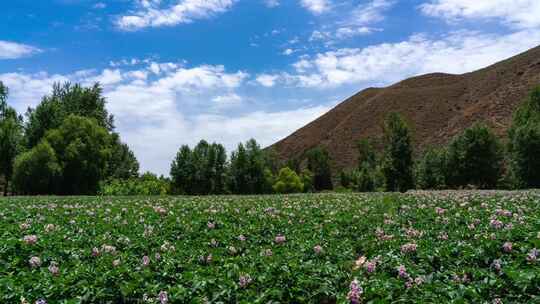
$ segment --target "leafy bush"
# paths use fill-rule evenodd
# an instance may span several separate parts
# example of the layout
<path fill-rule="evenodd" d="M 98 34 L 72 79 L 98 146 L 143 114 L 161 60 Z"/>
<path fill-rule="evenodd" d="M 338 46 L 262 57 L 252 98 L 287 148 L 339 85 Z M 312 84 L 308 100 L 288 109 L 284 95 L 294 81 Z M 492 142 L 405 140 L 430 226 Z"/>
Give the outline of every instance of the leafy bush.
<path fill-rule="evenodd" d="M 383 134 L 384 152 L 382 164 L 382 172 L 385 177 L 385 183 L 387 191 L 399 191 L 404 192 L 413 188 L 414 184 L 413 167 L 413 155 L 412 140 L 409 128 L 402 116 L 396 113 L 390 113 L 386 119 L 383 126 Z"/>
<path fill-rule="evenodd" d="M 417 188 L 422 189 L 445 189 L 447 182 L 447 153 L 446 149 L 439 149 L 429 148 L 419 160 L 416 167 L 416 178 Z"/>
<path fill-rule="evenodd" d="M 60 185 L 59 182 L 62 173 L 62 169 L 58 162 L 55 152 L 47 141 L 43 141 L 30 151 L 20 154 L 15 160 L 13 180 L 13 186 L 16 193 L 27 195 L 34 195 L 54 193 Z"/>
<path fill-rule="evenodd" d="M 277 180 L 273 187 L 275 192 L 284 194 L 291 193 L 300 193 L 304 190 L 304 186 L 299 176 L 294 171 L 287 167 L 280 170 Z"/>
<path fill-rule="evenodd" d="M 166 195 L 170 193 L 170 185 L 169 181 L 162 177 L 160 178 L 151 173 L 144 173 L 141 177 L 128 179 L 124 180 L 120 179 L 115 179 L 101 184 L 100 194 L 106 196 L 136 196 L 140 195 L 144 196 L 157 195 Z"/>
<path fill-rule="evenodd" d="M 540 188 L 540 159 L 540 87 L 536 87 L 531 93 L 526 101 L 518 108 L 514 114 L 512 126 L 509 130 L 508 155 L 510 167 L 511 180 L 515 187 L 520 188 Z"/>
<path fill-rule="evenodd" d="M 327 150 L 320 147 L 316 147 L 306 152 L 307 163 L 307 167 L 313 174 L 313 181 L 314 187 L 316 191 L 330 190 L 333 189 L 331 168 L 330 165 L 330 156 Z"/>
<path fill-rule="evenodd" d="M 491 189 L 496 187 L 502 172 L 502 150 L 497 138 L 487 126 L 480 124 L 476 124 L 467 129 L 450 143 L 448 150 L 448 184 L 453 187 L 464 187 L 472 185 L 482 189 Z"/>

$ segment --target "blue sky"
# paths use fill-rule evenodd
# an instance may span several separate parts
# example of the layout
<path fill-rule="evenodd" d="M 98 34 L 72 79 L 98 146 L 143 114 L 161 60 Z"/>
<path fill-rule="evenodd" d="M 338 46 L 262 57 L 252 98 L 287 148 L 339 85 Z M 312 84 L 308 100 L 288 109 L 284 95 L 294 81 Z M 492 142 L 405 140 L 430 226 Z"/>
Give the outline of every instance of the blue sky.
<path fill-rule="evenodd" d="M 19 0 L 5 3 L 0 15 L 0 80 L 10 87 L 10 103 L 22 112 L 29 106 L 35 106 L 56 81 L 69 81 L 90 84 L 98 80 L 103 84 L 110 111 L 115 115 L 117 129 L 139 158 L 143 169 L 167 175 L 171 161 L 180 144 L 194 144 L 202 138 L 223 143 L 230 150 L 239 142 L 254 137 L 263 145 L 271 144 L 327 111 L 345 98 L 366 87 L 387 85 L 410 76 L 433 72 L 463 73 L 477 69 L 519 53 L 540 44 L 540 1 L 533 0 L 199 0 Z"/>

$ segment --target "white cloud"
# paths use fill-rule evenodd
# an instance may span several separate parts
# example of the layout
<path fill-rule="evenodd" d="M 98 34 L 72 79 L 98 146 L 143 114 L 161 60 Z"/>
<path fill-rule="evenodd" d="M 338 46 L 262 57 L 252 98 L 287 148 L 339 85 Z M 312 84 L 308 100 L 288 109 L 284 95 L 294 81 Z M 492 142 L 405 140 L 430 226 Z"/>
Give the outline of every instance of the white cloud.
<path fill-rule="evenodd" d="M 235 93 L 229 93 L 231 94 L 217 96 L 212 99 L 213 103 L 214 102 L 217 109 L 222 109 L 226 108 L 235 107 L 241 105 L 243 101 L 243 98 Z"/>
<path fill-rule="evenodd" d="M 279 76 L 275 75 L 266 74 L 262 74 L 258 76 L 257 75 L 256 82 L 265 87 L 272 87 L 276 84 L 276 80 L 278 80 Z"/>
<path fill-rule="evenodd" d="M 0 40 L 0 60 L 5 59 L 16 59 L 33 55 L 42 52 L 41 50 L 35 47 L 23 44 L 8 41 L 4 41 Z"/>
<path fill-rule="evenodd" d="M 280 1 L 278 0 L 265 0 L 264 2 L 267 7 L 272 8 L 276 7 L 280 5 Z"/>
<path fill-rule="evenodd" d="M 357 25 L 365 25 L 373 23 L 382 21 L 385 17 L 382 13 L 390 8 L 394 5 L 395 1 L 385 0 L 373 0 L 366 4 L 357 6 L 352 12 L 349 17 L 347 23 Z"/>
<path fill-rule="evenodd" d="M 396 43 L 385 43 L 362 48 L 340 49 L 318 54 L 308 59 L 304 58 L 293 65 L 296 70 L 296 74 L 282 74 L 275 82 L 281 82 L 292 86 L 324 88 L 352 84 L 373 83 L 378 85 L 391 83 L 411 76 L 433 72 L 462 73 L 472 71 L 486 66 L 532 48 L 540 43 L 540 30 L 525 30 L 506 35 L 485 34 L 465 31 L 453 33 L 439 39 L 435 39 L 422 35 L 415 35 L 404 41 Z"/>
<path fill-rule="evenodd" d="M 332 3 L 328 0 L 301 0 L 301 5 L 312 13 L 318 15 L 326 12 L 330 10 L 331 6 Z"/>
<path fill-rule="evenodd" d="M 424 14 L 431 16 L 440 17 L 452 21 L 458 20 L 462 18 L 472 19 L 485 18 L 497 18 L 501 19 L 508 25 L 519 28 L 535 28 L 540 26 L 540 1 L 536 0 L 439 0 L 433 0 L 428 3 L 421 5 L 421 9 Z"/>
<path fill-rule="evenodd" d="M 381 29 L 373 27 L 373 24 L 383 21 L 385 19 L 384 12 L 389 9 L 396 3 L 395 0 L 373 0 L 366 3 L 350 6 L 344 6 L 346 7 L 340 17 L 340 21 L 330 25 L 325 25 L 324 28 L 313 31 L 309 41 L 321 41 L 328 45 L 336 44 L 339 40 L 349 39 L 358 36 L 371 34 L 378 31 L 381 31 Z"/>
<path fill-rule="evenodd" d="M 93 6 L 94 9 L 104 9 L 108 6 L 106 4 L 102 2 L 99 2 L 95 4 Z"/>
<path fill-rule="evenodd" d="M 171 26 L 183 23 L 190 23 L 197 19 L 205 19 L 219 13 L 223 13 L 230 9 L 237 0 L 176 0 L 176 4 L 169 7 L 163 8 L 160 0 L 138 0 L 140 9 L 127 15 L 122 16 L 116 20 L 116 24 L 120 29 L 127 30 L 136 30 L 147 27 Z"/>
<path fill-rule="evenodd" d="M 295 51 L 293 49 L 289 48 L 287 49 L 286 49 L 281 53 L 284 55 L 288 56 L 292 55 Z"/>
<path fill-rule="evenodd" d="M 87 84 L 98 80 L 106 84 L 104 90 L 109 111 L 115 115 L 117 130 L 134 151 L 141 163 L 141 170 L 150 170 L 159 174 L 168 174 L 170 163 L 181 144 L 195 145 L 199 139 L 221 142 L 230 150 L 234 148 L 238 142 L 254 137 L 263 145 L 268 145 L 283 137 L 329 110 L 329 106 L 314 106 L 291 111 L 269 111 L 253 108 L 225 115 L 219 111 L 243 105 L 245 98 L 237 92 L 246 82 L 248 74 L 242 71 L 227 72 L 223 66 L 214 66 L 204 65 L 189 68 L 173 64 L 152 62 L 140 67 L 129 66 L 121 69 L 83 70 L 66 75 L 53 75 L 46 73 L 27 74 L 15 73 L 0 74 L 0 78 L 10 89 L 9 102 L 20 112 L 24 112 L 28 106 L 36 106 L 43 96 L 50 93 L 53 83 L 69 81 Z M 150 70 L 150 64 L 167 68 L 160 68 L 158 74 L 153 74 Z"/>

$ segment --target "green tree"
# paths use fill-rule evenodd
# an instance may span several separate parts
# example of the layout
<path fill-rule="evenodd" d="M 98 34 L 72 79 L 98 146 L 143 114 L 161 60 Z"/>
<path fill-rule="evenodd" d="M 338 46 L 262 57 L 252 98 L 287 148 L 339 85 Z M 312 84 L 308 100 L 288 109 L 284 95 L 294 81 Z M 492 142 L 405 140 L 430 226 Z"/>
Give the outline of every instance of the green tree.
<path fill-rule="evenodd" d="M 314 186 L 314 176 L 312 172 L 308 169 L 306 168 L 304 169 L 303 169 L 300 176 L 302 184 L 303 184 L 304 188 L 304 192 L 313 192 L 315 191 Z"/>
<path fill-rule="evenodd" d="M 23 135 L 22 118 L 18 116 L 15 110 L 7 105 L 7 101 L 8 89 L 0 81 L 0 176 L 4 176 L 4 195 L 7 195 L 10 181 L 13 174 L 14 164 L 16 156 L 21 152 Z"/>
<path fill-rule="evenodd" d="M 357 174 L 356 182 L 357 184 L 357 190 L 360 192 L 372 192 L 376 190 L 376 175 L 377 171 L 374 170 L 376 169 L 369 169 L 367 165 L 362 165 Z"/>
<path fill-rule="evenodd" d="M 360 169 L 365 166 L 369 169 L 375 168 L 377 165 L 377 156 L 371 140 L 367 139 L 362 139 L 357 143 L 358 157 L 358 168 Z"/>
<path fill-rule="evenodd" d="M 251 139 L 244 144 L 240 143 L 236 151 L 233 152 L 231 156 L 230 173 L 230 187 L 233 193 L 242 194 L 261 194 L 268 191 L 267 176 L 265 173 L 266 165 L 265 155 L 255 140 Z"/>
<path fill-rule="evenodd" d="M 304 186 L 299 176 L 294 171 L 287 167 L 280 170 L 277 180 L 273 187 L 275 192 L 284 194 L 293 193 L 299 193 L 303 191 Z"/>
<path fill-rule="evenodd" d="M 56 129 L 61 125 L 68 116 L 73 115 L 95 119 L 98 125 L 111 133 L 114 129 L 114 121 L 113 116 L 109 114 L 106 108 L 106 101 L 102 94 L 102 87 L 97 83 L 91 87 L 83 87 L 79 84 L 75 84 L 67 83 L 63 84 L 55 83 L 52 94 L 44 97 L 41 102 L 35 109 L 29 108 L 26 114 L 27 118 L 26 128 L 26 143 L 28 148 L 34 147 L 45 135 L 49 130 Z"/>
<path fill-rule="evenodd" d="M 413 166 L 413 152 L 411 134 L 407 124 L 400 114 L 394 113 L 390 113 L 386 119 L 383 126 L 383 142 L 385 147 L 382 164 L 382 172 L 385 177 L 385 183 L 388 191 L 397 191 L 404 192 L 414 187 Z"/>
<path fill-rule="evenodd" d="M 471 185 L 484 189 L 496 187 L 502 172 L 502 152 L 501 147 L 497 138 L 488 127 L 482 124 L 475 124 L 453 139 L 448 148 L 448 166 L 449 170 L 448 179 L 448 184 L 453 187 L 463 187 Z"/>
<path fill-rule="evenodd" d="M 178 152 L 176 157 L 171 166 L 172 187 L 174 192 L 178 194 L 197 195 L 220 194 L 226 193 L 227 177 L 227 157 L 225 148 L 220 144 L 215 143 L 211 144 L 202 139 L 192 150 L 186 145 L 182 146 Z"/>
<path fill-rule="evenodd" d="M 112 137 L 112 150 L 111 159 L 109 160 L 107 172 L 107 178 L 112 179 L 126 179 L 138 177 L 140 165 L 135 155 L 131 150 L 127 144 L 121 142 L 118 134 L 113 132 Z"/>
<path fill-rule="evenodd" d="M 16 158 L 14 167 L 13 182 L 14 189 L 17 193 L 25 195 L 34 195 L 55 193 L 60 185 L 61 173 L 61 168 L 59 164 L 54 150 L 47 141 L 43 141 L 29 151 L 21 154 Z"/>
<path fill-rule="evenodd" d="M 330 157 L 325 148 L 317 147 L 310 150 L 306 153 L 307 161 L 307 166 L 309 170 L 313 173 L 314 177 L 314 187 L 316 191 L 329 190 L 333 189 L 331 168 L 330 163 Z"/>
<path fill-rule="evenodd" d="M 227 191 L 226 187 L 227 183 L 227 157 L 226 150 L 222 144 L 213 143 L 211 147 L 214 156 L 212 163 L 213 171 L 213 175 L 212 177 L 213 181 L 212 194 L 225 194 Z"/>
<path fill-rule="evenodd" d="M 515 112 L 513 117 L 513 121 L 508 133 L 509 140 L 508 145 L 508 155 L 511 179 L 514 187 L 519 188 L 540 188 L 540 158 L 540 86 L 534 89 L 529 95 L 527 99 L 522 103 Z"/>
<path fill-rule="evenodd" d="M 106 129 L 102 127 L 93 119 L 73 115 L 69 115 L 59 128 L 49 131 L 44 138 L 51 146 L 55 152 L 61 168 L 62 176 L 61 186 L 59 190 L 59 194 L 96 194 L 99 189 L 99 182 L 106 178 L 107 167 L 112 155 L 113 139 Z"/>
<path fill-rule="evenodd" d="M 191 194 L 192 177 L 193 177 L 195 170 L 193 164 L 191 160 L 192 152 L 189 146 L 183 145 L 179 150 L 172 164 L 170 173 L 172 180 L 172 189 L 173 193 L 178 194 Z"/>
<path fill-rule="evenodd" d="M 420 189 L 444 189 L 447 184 L 447 153 L 446 149 L 442 149 L 429 148 L 425 152 L 421 159 L 418 162 L 416 166 L 416 175 L 417 187 Z"/>

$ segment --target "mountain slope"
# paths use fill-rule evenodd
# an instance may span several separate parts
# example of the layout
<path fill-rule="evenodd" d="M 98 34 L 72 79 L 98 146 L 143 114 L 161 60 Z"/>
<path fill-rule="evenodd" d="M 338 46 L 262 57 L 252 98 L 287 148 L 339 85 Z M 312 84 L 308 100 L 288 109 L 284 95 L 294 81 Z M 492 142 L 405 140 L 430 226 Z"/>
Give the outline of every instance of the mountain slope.
<path fill-rule="evenodd" d="M 454 75 L 438 73 L 414 77 L 385 88 L 370 88 L 362 91 L 346 100 L 319 118 L 280 141 L 271 146 L 282 160 L 297 157 L 301 158 L 306 151 L 315 146 L 323 146 L 328 150 L 333 160 L 334 169 L 350 168 L 356 166 L 356 142 L 362 138 L 380 138 L 382 131 L 381 125 L 385 116 L 391 112 L 399 112 L 405 117 L 412 129 L 415 145 L 419 151 L 430 145 L 445 144 L 454 136 L 477 121 L 483 121 L 493 128 L 498 135 L 503 137 L 511 121 L 513 111 L 527 95 L 530 89 L 540 84 L 540 46 L 524 53 L 480 70 L 460 75 Z"/>

